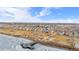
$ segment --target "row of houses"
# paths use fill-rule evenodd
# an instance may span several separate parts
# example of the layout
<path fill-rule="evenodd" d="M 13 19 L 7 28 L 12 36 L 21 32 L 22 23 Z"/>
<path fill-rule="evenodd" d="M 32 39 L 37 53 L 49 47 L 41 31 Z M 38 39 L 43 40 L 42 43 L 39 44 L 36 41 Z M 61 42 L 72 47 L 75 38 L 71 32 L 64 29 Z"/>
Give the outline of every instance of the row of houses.
<path fill-rule="evenodd" d="M 71 24 L 73 25 L 70 24 L 68 25 L 69 24 L 65 25 L 61 24 L 63 25 L 57 24 L 51 24 L 53 25 L 47 24 L 28 24 L 24 23 L 26 24 L 22 23 L 24 24 L 12 23 L 1 23 L 0 26 L 0 28 L 11 28 L 17 30 L 15 29 L 24 30 L 34 31 L 38 31 L 41 32 L 39 31 L 44 32 L 56 32 L 61 35 L 65 35 L 72 36 L 79 37 L 79 25 L 75 25 Z"/>

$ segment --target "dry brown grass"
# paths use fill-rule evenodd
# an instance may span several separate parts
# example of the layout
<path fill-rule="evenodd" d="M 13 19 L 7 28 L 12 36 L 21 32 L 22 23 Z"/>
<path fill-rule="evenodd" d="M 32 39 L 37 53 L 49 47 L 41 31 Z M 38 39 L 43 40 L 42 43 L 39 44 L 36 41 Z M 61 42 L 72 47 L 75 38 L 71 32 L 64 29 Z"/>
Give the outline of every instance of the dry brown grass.
<path fill-rule="evenodd" d="M 56 45 L 64 47 L 66 46 L 74 49 L 74 45 L 71 43 L 74 43 L 67 39 L 70 37 L 59 35 L 58 35 L 55 33 L 49 33 L 51 32 L 48 33 L 36 31 L 22 30 L 15 30 L 10 28 L 6 28 L 4 29 L 0 29 L 0 33 L 11 35 L 16 36 L 27 38 L 31 38 L 30 39 L 35 41 L 38 42 L 50 45 L 54 45 L 58 46 Z"/>

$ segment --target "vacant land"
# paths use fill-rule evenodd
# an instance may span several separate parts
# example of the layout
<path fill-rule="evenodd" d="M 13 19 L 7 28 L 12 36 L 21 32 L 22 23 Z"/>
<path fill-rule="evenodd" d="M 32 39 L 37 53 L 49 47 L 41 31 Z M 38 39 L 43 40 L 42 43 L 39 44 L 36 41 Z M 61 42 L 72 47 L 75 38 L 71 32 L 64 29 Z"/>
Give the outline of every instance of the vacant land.
<path fill-rule="evenodd" d="M 25 24 L 19 23 L 20 24 L 16 23 L 1 23 L 0 28 L 0 32 L 1 34 L 5 34 L 15 36 L 26 38 L 30 39 L 28 40 L 33 40 L 33 41 L 48 45 L 53 46 L 62 47 L 60 48 L 65 48 L 73 50 L 79 50 L 79 39 L 78 35 L 79 37 L 78 32 L 79 24 L 38 24 L 40 23 L 35 24 L 29 23 L 30 24 L 26 23 L 28 24 L 23 23 Z M 76 28 L 77 32 L 75 30 Z"/>

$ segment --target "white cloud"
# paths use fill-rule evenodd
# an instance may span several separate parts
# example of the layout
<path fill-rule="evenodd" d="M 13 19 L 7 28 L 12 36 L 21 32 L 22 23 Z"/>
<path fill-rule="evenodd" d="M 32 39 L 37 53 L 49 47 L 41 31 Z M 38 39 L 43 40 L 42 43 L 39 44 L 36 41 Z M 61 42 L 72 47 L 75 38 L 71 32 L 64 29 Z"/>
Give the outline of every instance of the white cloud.
<path fill-rule="evenodd" d="M 1 19 L 0 17 L 0 22 L 39 22 L 41 20 L 35 17 L 32 17 L 28 11 L 31 9 L 29 8 L 0 8 L 0 13 L 1 11 L 0 15 L 4 17 Z M 10 17 L 14 17 L 12 18 L 8 19 L 10 18 L 4 18 L 8 16 Z"/>
<path fill-rule="evenodd" d="M 11 22 L 12 21 L 12 22 L 16 22 L 16 21 L 19 22 L 19 21 L 21 22 L 21 21 L 26 21 L 27 20 L 29 21 L 28 19 L 31 18 L 31 15 L 28 13 L 28 11 L 30 8 L 26 8 L 25 10 L 24 8 L 0 8 L 0 11 L 1 13 L 0 14 L 1 16 L 3 16 L 3 19 L 1 19 L 0 21 L 3 21 L 3 22 L 8 22 L 8 21 Z M 9 15 L 11 17 L 11 16 L 14 17 L 13 19 L 8 19 L 8 18 L 5 19 L 4 20 L 5 16 L 8 16 Z M 7 12 L 5 12 L 6 10 Z M 13 14 L 12 16 L 11 14 Z M 12 13 L 10 14 L 10 13 Z M 7 13 L 8 12 L 8 13 Z"/>
<path fill-rule="evenodd" d="M 60 7 L 47 7 L 43 8 L 43 10 L 39 12 L 37 16 L 35 17 L 39 17 L 49 15 L 51 14 L 51 9 L 63 9 Z M 59 14 L 60 16 L 60 13 Z M 53 14 L 53 16 L 54 16 L 54 15 Z"/>
<path fill-rule="evenodd" d="M 72 18 L 68 19 L 55 19 L 47 20 L 47 21 L 37 18 L 42 16 L 49 15 L 51 13 L 50 10 L 52 8 L 45 8 L 37 15 L 33 17 L 33 15 L 32 17 L 28 11 L 32 8 L 0 8 L 0 16 L 3 16 L 3 18 L 0 18 L 0 22 L 43 22 L 48 23 L 46 22 L 53 23 L 51 22 L 58 23 L 79 23 L 79 19 L 70 19 Z M 8 17 L 13 17 L 11 18 L 5 18 L 5 16 Z"/>
<path fill-rule="evenodd" d="M 79 19 L 53 19 L 49 21 L 45 21 L 45 22 L 54 23 L 79 23 Z"/>
<path fill-rule="evenodd" d="M 51 13 L 50 9 L 52 8 L 50 7 L 45 7 L 47 8 L 43 8 L 43 10 L 39 12 L 39 14 L 35 17 L 39 17 L 49 15 Z"/>

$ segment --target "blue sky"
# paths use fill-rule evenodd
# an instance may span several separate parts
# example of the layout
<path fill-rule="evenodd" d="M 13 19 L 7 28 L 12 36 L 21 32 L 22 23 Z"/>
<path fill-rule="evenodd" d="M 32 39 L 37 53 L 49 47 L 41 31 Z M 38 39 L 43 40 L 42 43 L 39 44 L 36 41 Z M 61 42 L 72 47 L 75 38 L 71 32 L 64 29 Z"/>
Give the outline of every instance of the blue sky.
<path fill-rule="evenodd" d="M 3 7 L 3 9 L 1 6 L 0 11 L 0 22 L 50 22 L 54 23 L 52 22 L 59 23 L 79 23 L 79 7 L 5 7 L 7 8 Z"/>

